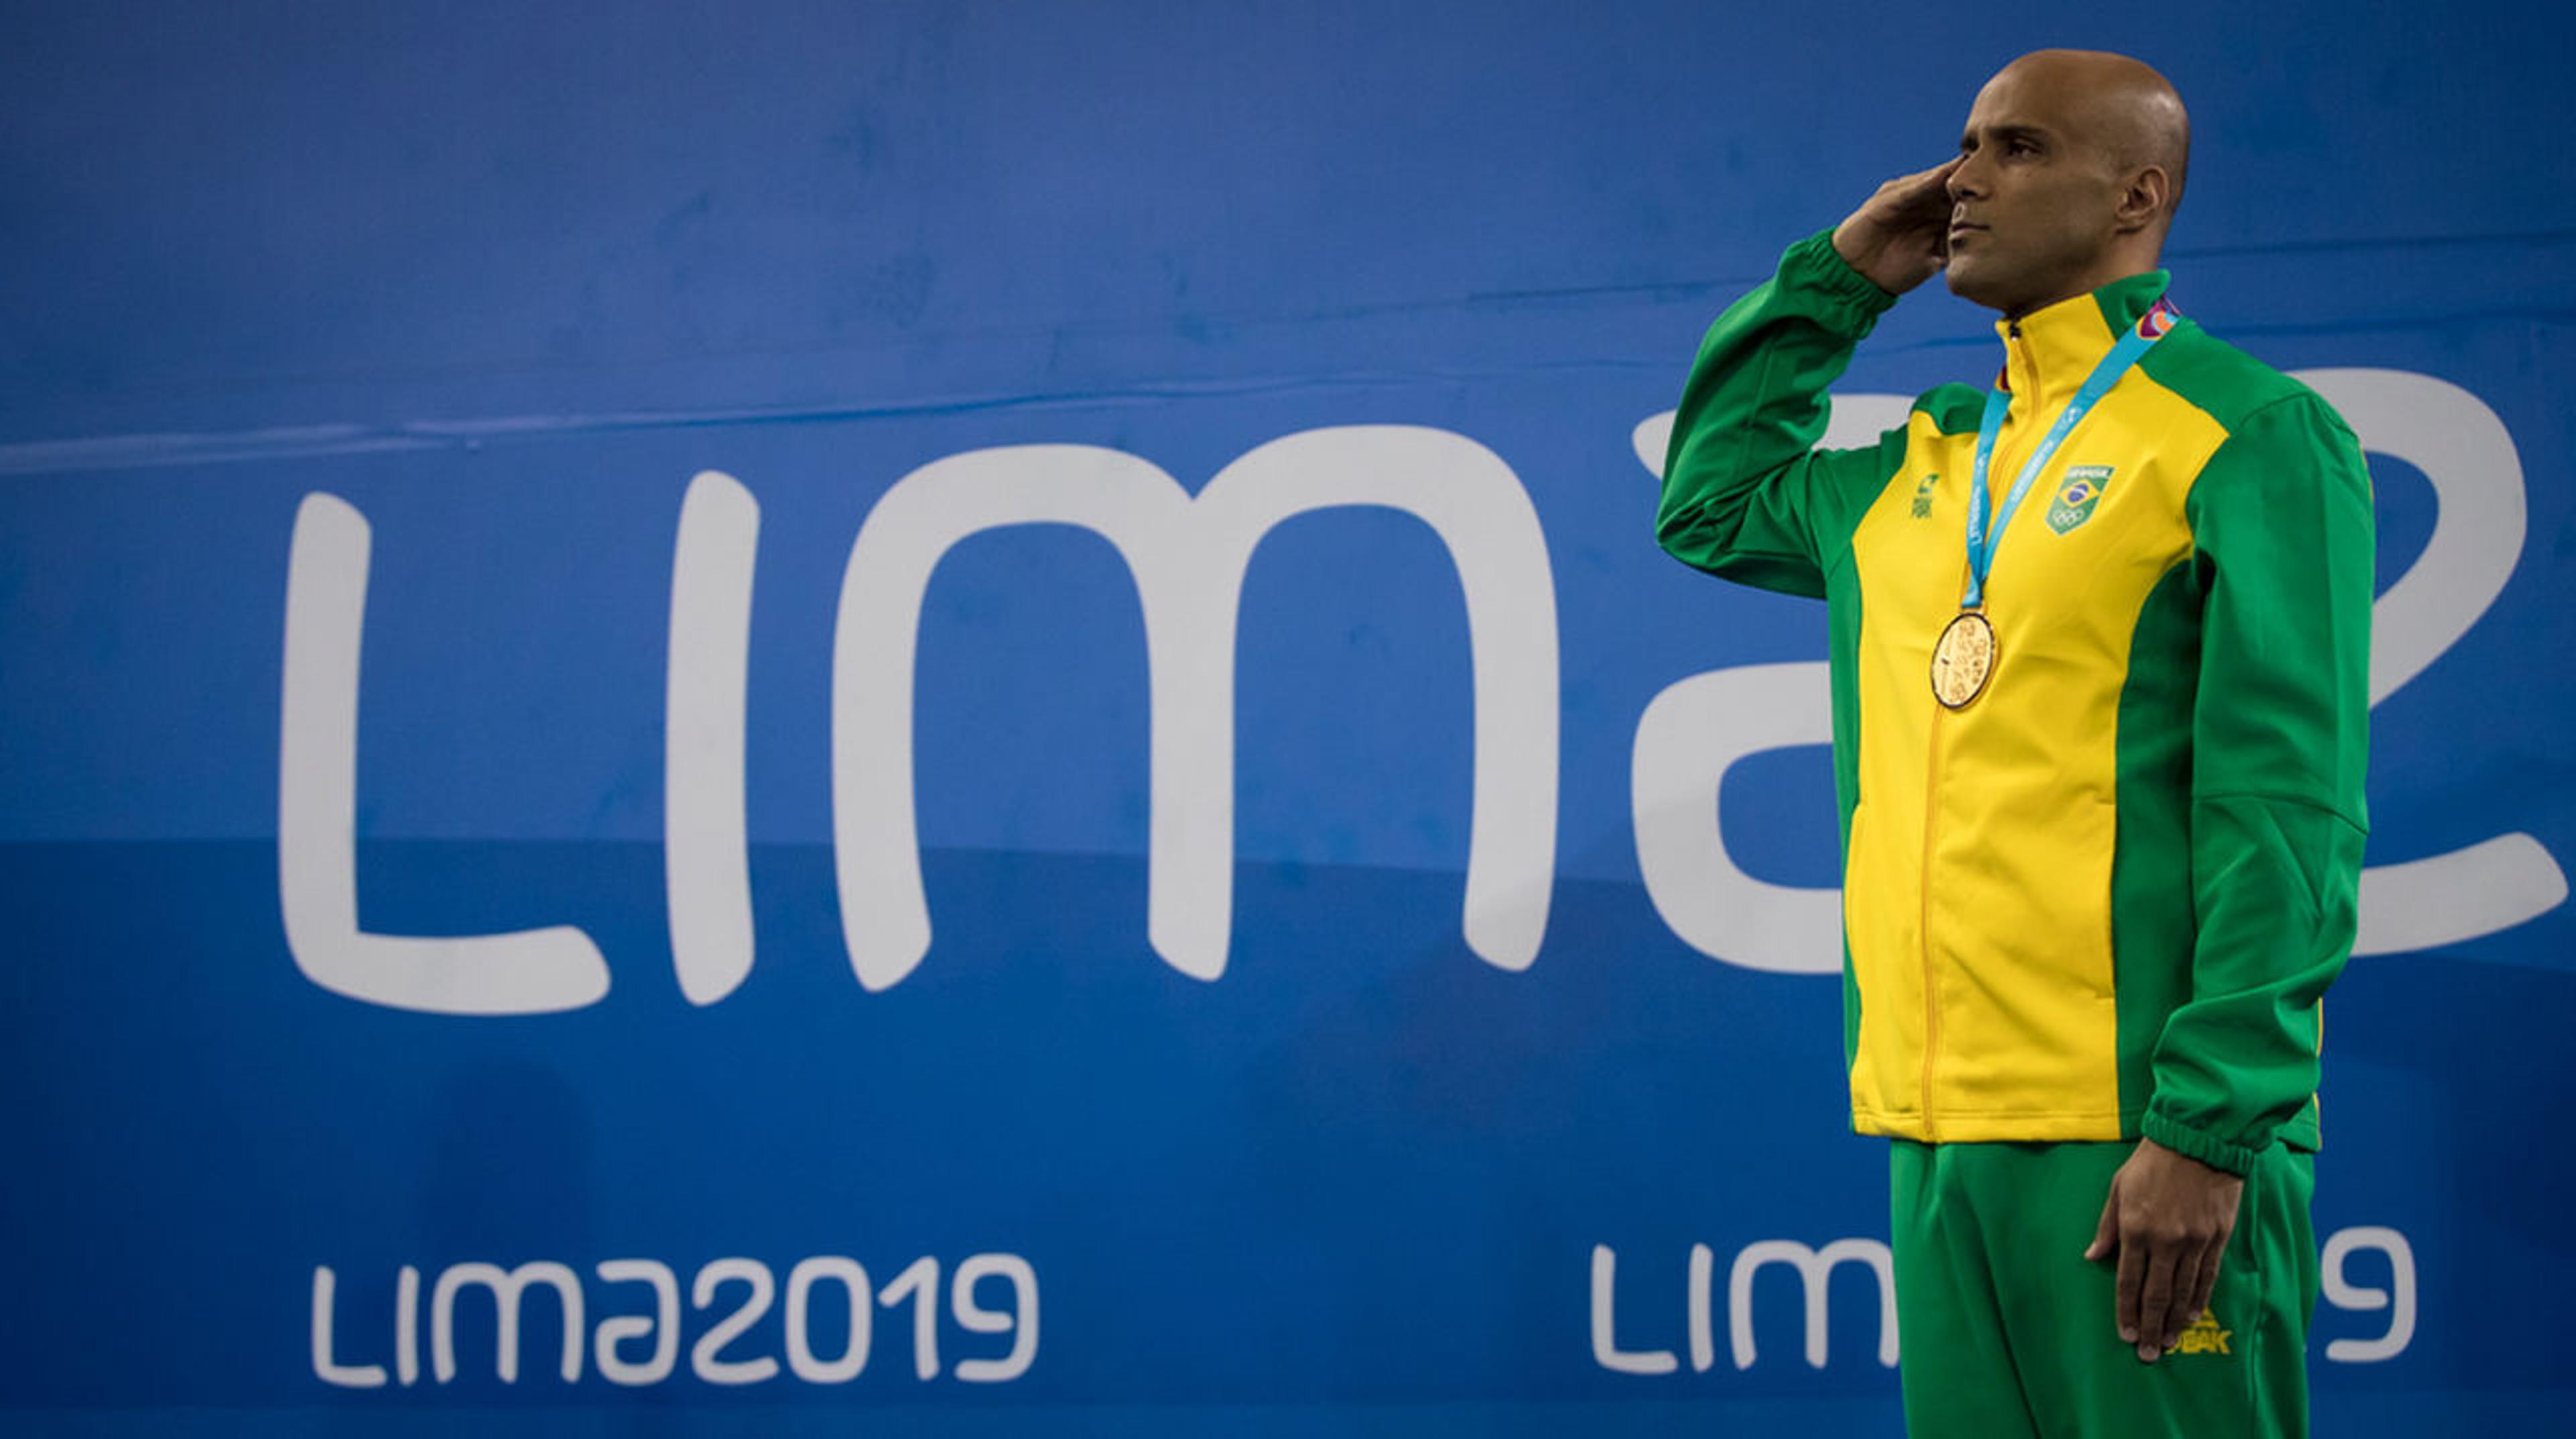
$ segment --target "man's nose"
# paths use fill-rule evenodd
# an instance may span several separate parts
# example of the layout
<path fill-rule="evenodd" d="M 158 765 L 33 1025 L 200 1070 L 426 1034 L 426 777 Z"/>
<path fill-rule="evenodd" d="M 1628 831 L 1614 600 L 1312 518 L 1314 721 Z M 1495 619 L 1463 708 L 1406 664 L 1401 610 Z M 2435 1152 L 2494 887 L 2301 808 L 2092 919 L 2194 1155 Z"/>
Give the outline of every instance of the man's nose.
<path fill-rule="evenodd" d="M 1945 187 L 1949 196 L 1954 202 L 1970 198 L 1981 198 L 1985 193 L 1982 171 L 1977 156 L 1972 152 L 1946 178 Z"/>

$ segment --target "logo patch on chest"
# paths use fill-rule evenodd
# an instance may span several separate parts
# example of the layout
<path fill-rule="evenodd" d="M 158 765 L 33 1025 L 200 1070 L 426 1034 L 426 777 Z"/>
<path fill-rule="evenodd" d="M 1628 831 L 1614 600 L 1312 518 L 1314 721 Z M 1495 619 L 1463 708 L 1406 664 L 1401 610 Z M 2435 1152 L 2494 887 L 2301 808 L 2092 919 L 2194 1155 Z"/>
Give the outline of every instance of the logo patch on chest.
<path fill-rule="evenodd" d="M 2114 466 L 2082 465 L 2068 467 L 2045 516 L 2047 526 L 2062 536 L 2090 519 L 2113 474 Z"/>

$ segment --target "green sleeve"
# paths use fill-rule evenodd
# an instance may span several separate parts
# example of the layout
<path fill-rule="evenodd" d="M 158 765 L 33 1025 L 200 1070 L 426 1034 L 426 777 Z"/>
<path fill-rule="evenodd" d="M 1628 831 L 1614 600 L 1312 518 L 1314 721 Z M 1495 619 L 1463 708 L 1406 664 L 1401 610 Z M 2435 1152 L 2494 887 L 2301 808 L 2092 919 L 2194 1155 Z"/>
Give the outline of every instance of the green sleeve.
<path fill-rule="evenodd" d="M 1656 534 L 1666 551 L 1693 566 L 1752 585 L 1807 596 L 1823 596 L 1827 564 L 1902 460 L 1904 431 L 1893 431 L 1877 446 L 1856 450 L 1815 452 L 1828 417 L 1827 389 L 1845 370 L 1855 347 L 1895 298 L 1846 264 L 1832 248 L 1829 230 L 1796 243 L 1785 252 L 1775 277 L 1731 306 L 1709 330 L 1685 388 L 1667 453 Z"/>
<path fill-rule="evenodd" d="M 2262 406 L 2237 427 L 2196 479 L 2188 506 L 2205 586 L 2192 750 L 2191 879 L 2197 924 L 2188 1000 L 2168 1018 L 2153 1054 L 2154 1094 L 2141 1128 L 2147 1138 L 2239 1175 L 2283 1132 L 2312 1144 L 2321 997 L 2346 961 L 2356 930 L 2356 894 L 2366 827 L 2363 792 L 2367 745 L 2369 636 L 2375 551 L 2369 478 L 2354 436 L 2323 401 L 2305 391 Z"/>

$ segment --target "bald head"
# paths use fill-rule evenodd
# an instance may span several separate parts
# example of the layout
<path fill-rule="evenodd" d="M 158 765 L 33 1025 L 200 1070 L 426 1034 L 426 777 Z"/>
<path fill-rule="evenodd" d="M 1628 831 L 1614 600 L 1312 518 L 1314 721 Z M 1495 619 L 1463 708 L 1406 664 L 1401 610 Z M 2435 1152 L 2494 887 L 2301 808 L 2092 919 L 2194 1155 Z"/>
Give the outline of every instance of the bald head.
<path fill-rule="evenodd" d="M 1997 73 L 1978 93 L 1962 137 L 1960 161 L 1947 179 L 1954 209 L 1946 276 L 1953 291 L 2011 314 L 2078 294 L 2119 277 L 2157 267 L 2188 165 L 2189 124 L 2181 99 L 2162 75 L 2137 59 L 2103 52 L 2046 50 L 2022 56 Z"/>
<path fill-rule="evenodd" d="M 2005 67 L 1989 85 L 2011 80 L 2027 87 L 2043 104 L 2061 114 L 2076 140 L 2094 145 L 2115 169 L 2125 172 L 2152 166 L 2162 170 L 2170 183 L 2164 213 L 2167 222 L 2182 193 L 2189 156 L 2189 118 L 2179 94 L 2163 75 L 2140 60 L 2111 52 L 2053 49 L 2028 53 Z"/>

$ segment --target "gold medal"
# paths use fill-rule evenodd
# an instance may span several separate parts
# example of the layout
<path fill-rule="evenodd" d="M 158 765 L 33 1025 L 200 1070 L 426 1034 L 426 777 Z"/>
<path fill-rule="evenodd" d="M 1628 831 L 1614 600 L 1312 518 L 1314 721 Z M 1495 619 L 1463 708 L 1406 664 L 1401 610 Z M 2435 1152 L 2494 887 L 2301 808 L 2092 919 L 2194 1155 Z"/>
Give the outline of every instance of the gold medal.
<path fill-rule="evenodd" d="M 1939 703 L 1952 710 L 1964 708 L 1979 696 L 1992 673 L 1998 650 L 1993 628 L 1981 610 L 1966 610 L 1957 615 L 1940 635 L 1933 654 L 1930 671 L 1932 690 Z"/>

